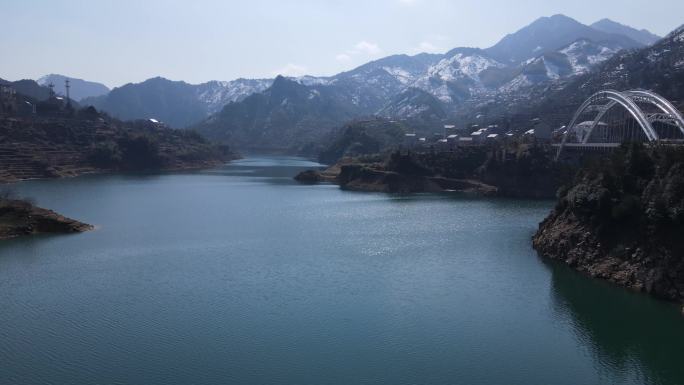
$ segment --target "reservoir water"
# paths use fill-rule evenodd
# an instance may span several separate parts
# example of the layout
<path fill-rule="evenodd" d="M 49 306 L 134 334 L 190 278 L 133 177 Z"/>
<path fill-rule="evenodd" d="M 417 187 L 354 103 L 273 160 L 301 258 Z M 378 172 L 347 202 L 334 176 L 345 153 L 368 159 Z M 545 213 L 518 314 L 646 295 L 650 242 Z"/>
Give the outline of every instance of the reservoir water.
<path fill-rule="evenodd" d="M 684 320 L 675 306 L 584 277 L 565 267 L 541 260 L 532 249 L 530 238 L 554 203 L 480 198 L 459 195 L 424 195 L 404 196 L 345 192 L 332 185 L 304 186 L 291 181 L 295 173 L 317 165 L 298 158 L 251 157 L 211 171 L 155 175 L 102 175 L 60 180 L 24 182 L 15 186 L 19 193 L 65 215 L 97 225 L 97 231 L 76 235 L 31 237 L 0 243 L 0 384 L 243 384 L 395 384 L 684 384 Z"/>

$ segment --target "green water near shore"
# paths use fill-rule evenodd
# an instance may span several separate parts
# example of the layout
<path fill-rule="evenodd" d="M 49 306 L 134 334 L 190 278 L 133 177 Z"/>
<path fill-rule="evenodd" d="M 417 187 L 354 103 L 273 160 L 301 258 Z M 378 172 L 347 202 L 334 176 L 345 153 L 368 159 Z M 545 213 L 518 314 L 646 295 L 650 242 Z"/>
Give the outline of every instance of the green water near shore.
<path fill-rule="evenodd" d="M 684 384 L 684 321 L 676 306 L 584 277 L 563 266 L 541 260 L 531 248 L 530 237 L 554 203 L 476 198 L 460 195 L 425 195 L 401 196 L 345 192 L 331 185 L 302 186 L 290 179 L 299 171 L 316 165 L 302 159 L 282 157 L 251 157 L 211 171 L 160 175 L 102 175 L 51 181 L 33 181 L 16 185 L 19 193 L 63 214 L 98 226 L 97 231 L 76 235 L 27 238 L 0 243 L 0 384 L 579 384 Z"/>

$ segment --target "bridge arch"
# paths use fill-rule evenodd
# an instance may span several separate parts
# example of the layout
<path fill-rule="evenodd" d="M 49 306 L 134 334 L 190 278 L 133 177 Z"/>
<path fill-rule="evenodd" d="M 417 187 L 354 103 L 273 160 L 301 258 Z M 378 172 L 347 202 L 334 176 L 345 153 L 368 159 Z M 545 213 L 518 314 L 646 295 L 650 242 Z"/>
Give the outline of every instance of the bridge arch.
<path fill-rule="evenodd" d="M 660 95 L 648 90 L 631 90 L 624 93 L 635 101 L 643 101 L 652 104 L 664 113 L 671 123 L 677 126 L 682 134 L 684 134 L 684 118 L 679 110 L 666 99 Z M 653 121 L 654 117 L 649 120 Z"/>
<path fill-rule="evenodd" d="M 556 158 L 559 158 L 564 148 L 574 142 L 571 146 L 582 147 L 602 146 L 607 147 L 616 146 L 620 143 L 600 143 L 590 142 L 597 127 L 604 126 L 603 120 L 605 116 L 616 108 L 620 108 L 628 114 L 636 123 L 646 141 L 651 142 L 657 142 L 663 139 L 672 139 L 658 132 L 654 127 L 654 123 L 662 123 L 678 127 L 679 137 L 684 138 L 684 119 L 679 111 L 665 98 L 653 92 L 645 90 L 633 90 L 621 92 L 614 90 L 603 90 L 592 95 L 577 109 L 560 143 Z M 595 112 L 594 117 L 587 121 L 581 121 L 582 117 Z M 658 112 L 650 112 L 649 109 L 654 109 Z"/>

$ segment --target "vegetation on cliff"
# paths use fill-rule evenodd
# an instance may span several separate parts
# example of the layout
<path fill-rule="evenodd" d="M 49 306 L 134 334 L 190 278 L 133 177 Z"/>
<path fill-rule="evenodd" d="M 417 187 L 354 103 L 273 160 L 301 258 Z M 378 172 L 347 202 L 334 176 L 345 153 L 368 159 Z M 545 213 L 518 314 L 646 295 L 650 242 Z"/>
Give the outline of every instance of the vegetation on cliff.
<path fill-rule="evenodd" d="M 571 181 L 577 169 L 572 165 L 553 161 L 556 150 L 549 145 L 530 145 L 522 144 L 491 151 L 486 161 L 478 171 L 478 176 L 483 182 L 496 186 L 500 195 L 517 198 L 550 199 L 555 197 L 559 188 Z"/>
<path fill-rule="evenodd" d="M 450 190 L 475 191 L 489 195 L 495 193 L 501 196 L 522 198 L 545 199 L 554 198 L 559 187 L 572 179 L 575 169 L 571 166 L 553 162 L 554 150 L 547 145 L 512 143 L 488 146 L 469 146 L 456 148 L 450 151 L 391 152 L 343 158 L 334 168 L 338 177 L 333 180 L 344 188 L 357 190 L 395 192 L 432 192 Z M 355 131 L 350 126 L 348 138 L 366 137 L 365 130 L 355 136 L 351 134 Z"/>
<path fill-rule="evenodd" d="M 390 155 L 384 162 L 368 163 L 354 163 L 341 166 L 340 172 L 336 180 L 343 189 L 361 191 L 396 193 L 411 193 L 457 191 L 490 195 L 494 194 L 497 189 L 473 179 L 462 179 L 445 176 L 441 174 L 434 168 L 427 166 L 412 154 L 403 154 L 396 152 Z"/>
<path fill-rule="evenodd" d="M 534 236 L 534 246 L 543 256 L 563 261 L 571 266 L 592 276 L 604 279 L 667 299 L 684 302 L 684 203 L 684 150 L 667 147 L 647 148 L 637 144 L 625 146 L 608 158 L 595 161 L 587 165 L 578 173 L 572 186 L 560 192 L 557 206 L 550 216 L 541 223 L 538 233 Z"/>
<path fill-rule="evenodd" d="M 339 130 L 332 133 L 326 142 L 327 143 L 318 154 L 319 161 L 323 163 L 330 164 L 336 163 L 340 159 L 344 157 L 356 157 L 360 156 L 380 153 L 390 148 L 401 145 L 405 135 L 408 131 L 407 127 L 400 123 L 381 119 L 371 119 L 367 120 L 350 122 Z"/>
<path fill-rule="evenodd" d="M 193 131 L 172 130 L 160 124 L 149 121 L 122 122 L 99 113 L 94 108 L 90 107 L 70 115 L 6 118 L 0 118 L 0 182 L 9 182 L 26 179 L 72 176 L 88 172 L 105 171 L 133 171 L 195 168 L 212 166 L 235 157 L 227 146 L 212 144 Z"/>

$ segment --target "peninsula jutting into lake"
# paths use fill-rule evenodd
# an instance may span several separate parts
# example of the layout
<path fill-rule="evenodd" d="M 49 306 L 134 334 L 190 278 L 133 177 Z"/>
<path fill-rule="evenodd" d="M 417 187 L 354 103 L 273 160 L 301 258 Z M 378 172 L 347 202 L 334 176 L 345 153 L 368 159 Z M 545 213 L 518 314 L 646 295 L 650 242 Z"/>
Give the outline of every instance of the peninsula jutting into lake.
<path fill-rule="evenodd" d="M 664 0 L 643 4 L 544 1 L 513 4 L 499 0 L 472 3 L 410 0 L 327 2 L 137 2 L 123 0 L 114 4 L 55 1 L 6 4 L 3 14 L 5 37 L 0 43 L 0 185 L 0 385 L 89 384 L 283 384 L 625 384 L 678 385 L 684 383 L 681 349 L 684 341 L 684 88 L 684 3 Z"/>

